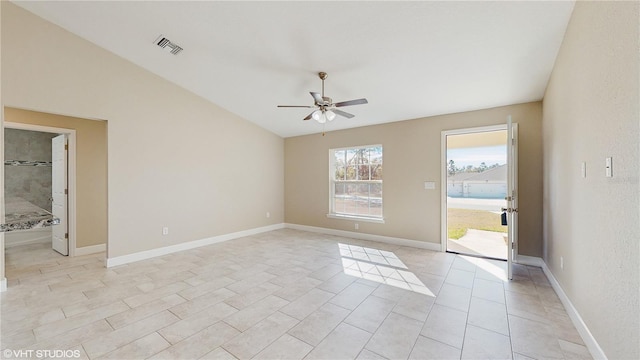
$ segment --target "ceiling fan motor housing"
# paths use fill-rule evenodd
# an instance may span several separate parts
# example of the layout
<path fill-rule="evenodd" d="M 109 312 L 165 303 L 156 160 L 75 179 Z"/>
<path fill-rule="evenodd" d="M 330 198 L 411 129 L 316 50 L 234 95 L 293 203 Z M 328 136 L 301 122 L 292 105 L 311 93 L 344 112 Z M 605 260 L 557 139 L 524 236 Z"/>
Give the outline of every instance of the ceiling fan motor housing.
<path fill-rule="evenodd" d="M 318 108 L 302 120 L 312 119 L 322 123 L 333 120 L 337 114 L 338 115 L 348 118 L 352 118 L 355 116 L 337 108 L 354 105 L 365 104 L 369 103 L 365 98 L 340 102 L 334 104 L 331 98 L 324 96 L 324 80 L 329 76 L 324 72 L 319 72 L 318 75 L 322 82 L 322 93 L 310 92 L 310 94 L 314 100 L 314 106 L 300 105 L 278 105 L 278 107 L 285 107 L 314 108 Z M 323 117 L 319 117 L 321 113 Z M 321 122 L 320 119 L 325 119 Z"/>

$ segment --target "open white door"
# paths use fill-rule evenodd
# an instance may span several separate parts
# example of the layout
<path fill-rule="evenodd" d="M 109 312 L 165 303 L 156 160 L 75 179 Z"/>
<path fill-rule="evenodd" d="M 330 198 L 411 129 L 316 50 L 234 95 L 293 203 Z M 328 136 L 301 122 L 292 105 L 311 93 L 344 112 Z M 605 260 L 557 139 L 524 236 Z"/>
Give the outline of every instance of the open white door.
<path fill-rule="evenodd" d="M 517 250 L 518 220 L 518 204 L 517 177 L 518 171 L 517 162 L 518 158 L 517 145 L 517 123 L 512 123 L 512 119 L 509 114 L 507 121 L 507 156 L 508 172 L 506 204 L 507 208 L 502 210 L 507 211 L 508 235 L 508 279 L 512 280 L 513 276 L 512 265 L 515 260 L 516 262 Z"/>
<path fill-rule="evenodd" d="M 60 219 L 60 224 L 52 227 L 52 249 L 63 255 L 69 255 L 68 234 L 67 230 L 68 226 L 67 193 L 67 136 L 63 134 L 52 139 L 52 212 L 54 216 Z"/>

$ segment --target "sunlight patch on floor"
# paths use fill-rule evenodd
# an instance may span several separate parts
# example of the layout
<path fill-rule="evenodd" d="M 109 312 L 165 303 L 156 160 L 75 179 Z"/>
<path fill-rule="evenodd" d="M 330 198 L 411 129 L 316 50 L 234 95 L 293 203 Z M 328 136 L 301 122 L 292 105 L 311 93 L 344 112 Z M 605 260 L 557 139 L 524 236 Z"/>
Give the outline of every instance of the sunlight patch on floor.
<path fill-rule="evenodd" d="M 352 245 L 344 244 L 338 244 L 342 258 L 342 263 L 345 274 L 373 281 L 435 297 L 435 294 L 428 288 L 423 283 L 413 272 L 409 271 L 407 266 L 392 252 Z"/>
<path fill-rule="evenodd" d="M 507 281 L 508 274 L 507 273 L 507 262 L 503 261 L 488 259 L 481 258 L 469 256 L 460 256 L 460 258 L 476 266 L 497 279 L 503 281 Z"/>

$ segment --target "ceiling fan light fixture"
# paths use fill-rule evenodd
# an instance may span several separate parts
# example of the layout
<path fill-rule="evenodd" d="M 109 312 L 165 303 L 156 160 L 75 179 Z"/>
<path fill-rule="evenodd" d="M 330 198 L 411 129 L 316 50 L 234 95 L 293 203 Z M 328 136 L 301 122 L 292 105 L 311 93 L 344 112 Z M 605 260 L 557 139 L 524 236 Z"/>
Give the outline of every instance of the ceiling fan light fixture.
<path fill-rule="evenodd" d="M 312 119 L 316 120 L 319 123 L 324 123 L 326 122 L 326 118 L 321 110 L 317 110 L 312 113 Z"/>
<path fill-rule="evenodd" d="M 332 121 L 336 118 L 336 114 L 332 111 L 331 110 L 327 110 L 324 115 L 328 121 Z"/>
<path fill-rule="evenodd" d="M 364 98 L 334 103 L 330 97 L 325 96 L 324 81 L 328 76 L 325 72 L 317 73 L 322 81 L 322 92 L 320 93 L 311 91 L 310 94 L 314 101 L 313 105 L 278 105 L 278 107 L 295 108 L 313 108 L 317 109 L 303 119 L 304 121 L 312 119 L 321 124 L 325 124 L 327 121 L 331 122 L 339 115 L 349 119 L 354 117 L 355 115 L 351 114 L 340 109 L 341 107 L 364 104 L 368 103 L 367 99 Z"/>

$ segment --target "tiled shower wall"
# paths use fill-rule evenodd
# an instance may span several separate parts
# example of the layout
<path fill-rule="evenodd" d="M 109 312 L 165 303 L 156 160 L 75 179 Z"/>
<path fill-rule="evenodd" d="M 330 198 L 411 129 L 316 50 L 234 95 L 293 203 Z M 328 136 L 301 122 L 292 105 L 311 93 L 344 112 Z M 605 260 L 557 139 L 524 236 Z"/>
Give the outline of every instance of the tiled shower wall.
<path fill-rule="evenodd" d="M 51 166 L 19 166 L 5 165 L 5 197 L 20 197 L 44 209 L 51 211 L 51 199 L 52 189 Z M 4 139 L 5 160 L 32 161 L 38 161 L 51 162 L 52 158 L 51 151 L 51 139 L 58 134 L 22 130 L 10 129 L 5 128 Z"/>

